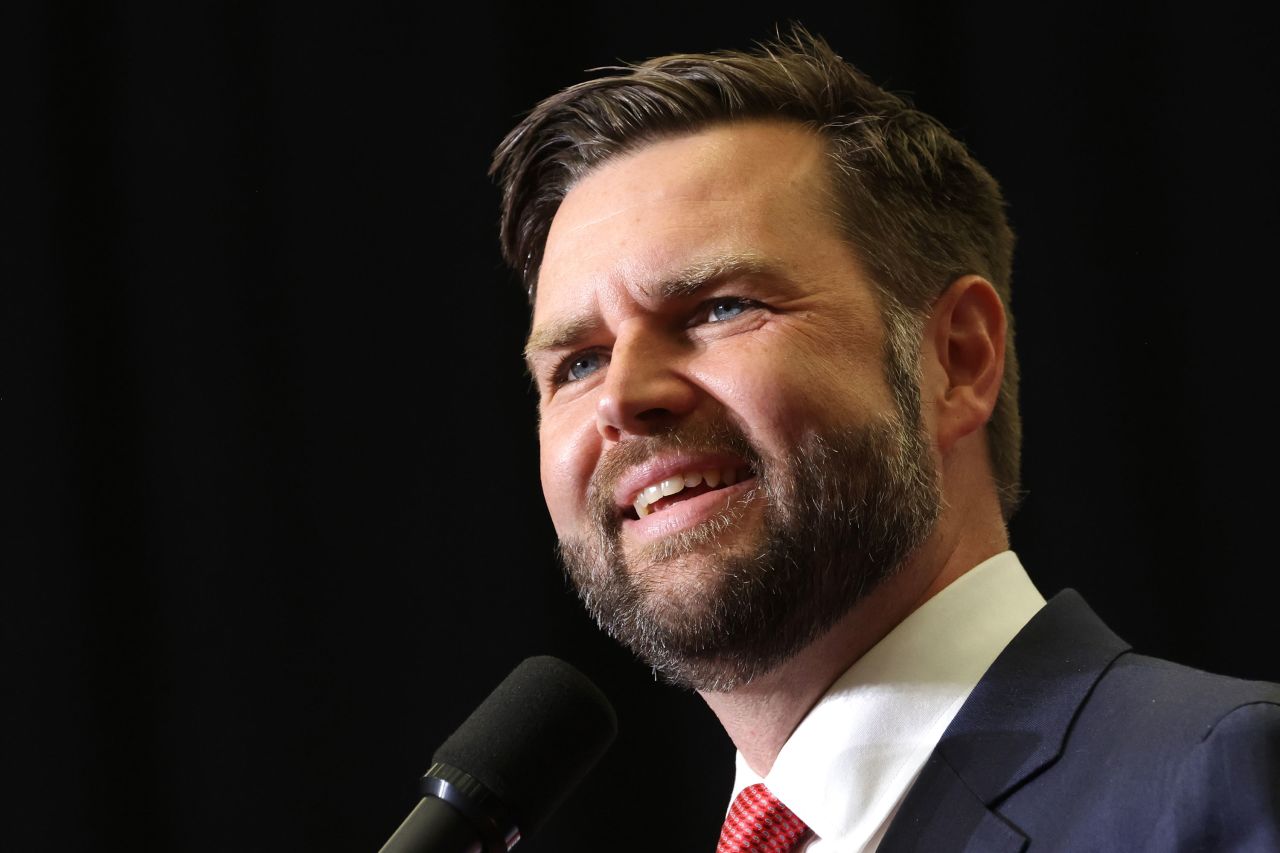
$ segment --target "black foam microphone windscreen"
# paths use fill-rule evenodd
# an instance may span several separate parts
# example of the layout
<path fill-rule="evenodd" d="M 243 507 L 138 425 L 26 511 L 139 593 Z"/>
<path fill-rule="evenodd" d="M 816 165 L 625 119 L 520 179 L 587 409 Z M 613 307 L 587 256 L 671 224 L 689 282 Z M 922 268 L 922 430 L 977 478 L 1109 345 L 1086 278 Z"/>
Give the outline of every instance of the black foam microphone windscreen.
<path fill-rule="evenodd" d="M 617 720 L 613 708 L 601 691 L 583 674 L 558 658 L 544 656 L 525 659 L 439 748 L 432 761 L 462 770 L 486 786 L 511 812 L 521 834 L 526 836 L 539 828 L 599 760 L 617 735 Z"/>
<path fill-rule="evenodd" d="M 383 847 L 381 853 L 506 853 L 522 838 L 539 829 L 601 757 L 616 736 L 616 716 L 610 703 L 592 682 L 567 663 L 551 657 L 536 657 L 523 661 L 436 751 L 432 766 L 422 779 L 423 798 Z"/>
<path fill-rule="evenodd" d="M 383 847 L 381 853 L 503 853 L 532 832 L 536 832 L 598 761 L 617 734 L 616 716 L 610 703 L 592 682 L 567 663 L 551 657 L 536 657 L 523 661 L 436 751 L 432 766 L 421 780 L 424 797 Z"/>

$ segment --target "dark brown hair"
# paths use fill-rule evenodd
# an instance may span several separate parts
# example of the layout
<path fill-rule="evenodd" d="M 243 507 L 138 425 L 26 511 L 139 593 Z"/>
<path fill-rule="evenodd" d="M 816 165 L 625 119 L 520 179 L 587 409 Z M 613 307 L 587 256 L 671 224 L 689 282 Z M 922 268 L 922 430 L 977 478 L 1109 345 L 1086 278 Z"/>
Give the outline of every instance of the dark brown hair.
<path fill-rule="evenodd" d="M 690 133 L 714 124 L 750 119 L 780 119 L 798 122 L 826 139 L 830 161 L 832 212 L 876 283 L 890 340 L 919 342 L 919 330 L 934 301 L 959 276 L 976 273 L 992 282 L 1009 316 L 1004 381 L 986 435 L 1004 518 L 1011 517 L 1020 496 L 1021 425 L 1017 405 L 1018 371 L 1009 306 L 1013 235 L 1006 221 L 1002 196 L 997 182 L 940 123 L 875 84 L 818 38 L 797 25 L 789 34 L 752 51 L 669 55 L 632 66 L 604 69 L 608 74 L 576 84 L 542 101 L 505 138 L 496 151 L 491 171 L 502 188 L 501 239 L 504 256 L 534 300 L 540 261 L 551 222 L 566 193 L 583 175 L 607 160 L 662 138 Z M 912 393 L 918 411 L 918 389 L 901 387 L 919 372 L 909 364 L 894 363 L 905 354 L 890 352 L 890 378 L 897 394 Z"/>

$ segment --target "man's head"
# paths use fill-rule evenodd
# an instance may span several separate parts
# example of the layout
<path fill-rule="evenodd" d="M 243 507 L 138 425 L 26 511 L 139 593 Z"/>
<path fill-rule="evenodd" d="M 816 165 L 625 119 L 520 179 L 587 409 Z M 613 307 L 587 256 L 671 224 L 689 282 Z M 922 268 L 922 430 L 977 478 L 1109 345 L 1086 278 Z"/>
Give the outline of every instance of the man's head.
<path fill-rule="evenodd" d="M 597 619 L 674 679 L 706 689 L 727 689 L 770 669 L 826 630 L 924 540 L 942 509 L 937 466 L 955 413 L 921 409 L 921 342 L 941 301 L 995 315 L 1003 354 L 1003 312 L 988 280 L 1007 301 L 1010 237 L 995 183 L 940 126 L 869 83 L 820 42 L 801 34 L 758 55 L 674 56 L 574 87 L 544 102 L 504 141 L 494 165 L 504 184 L 503 238 L 507 258 L 523 275 L 535 307 L 528 357 L 540 391 L 543 486 L 570 571 Z M 995 409 L 988 435 L 995 482 L 1007 513 L 1017 489 L 1017 421 L 1009 366 L 998 401 L 999 365 L 982 421 Z"/>

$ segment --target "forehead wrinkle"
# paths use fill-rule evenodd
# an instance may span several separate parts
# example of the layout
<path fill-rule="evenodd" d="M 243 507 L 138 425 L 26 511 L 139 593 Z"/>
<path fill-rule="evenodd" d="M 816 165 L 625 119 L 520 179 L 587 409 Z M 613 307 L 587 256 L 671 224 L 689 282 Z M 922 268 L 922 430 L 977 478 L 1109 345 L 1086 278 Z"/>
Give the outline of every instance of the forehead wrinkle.
<path fill-rule="evenodd" d="M 561 226 L 560 231 L 563 236 L 576 234 L 584 230 L 604 223 L 623 215 L 641 206 L 643 202 L 638 201 L 623 205 L 592 219 L 574 224 L 570 226 Z M 553 219 L 553 228 L 555 223 Z"/>

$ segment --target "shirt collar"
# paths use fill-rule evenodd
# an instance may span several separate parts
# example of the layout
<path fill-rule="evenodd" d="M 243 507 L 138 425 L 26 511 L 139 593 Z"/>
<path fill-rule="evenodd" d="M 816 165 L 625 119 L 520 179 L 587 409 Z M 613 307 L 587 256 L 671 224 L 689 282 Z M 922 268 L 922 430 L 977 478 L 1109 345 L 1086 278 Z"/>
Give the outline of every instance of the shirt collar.
<path fill-rule="evenodd" d="M 790 736 L 765 780 L 761 780 L 738 754 L 733 796 L 753 782 L 762 781 L 822 839 L 836 841 L 841 848 L 861 849 L 887 821 L 977 682 L 1003 649 L 1045 603 L 1014 554 L 1008 550 L 977 565 L 913 612 L 839 677 Z"/>

